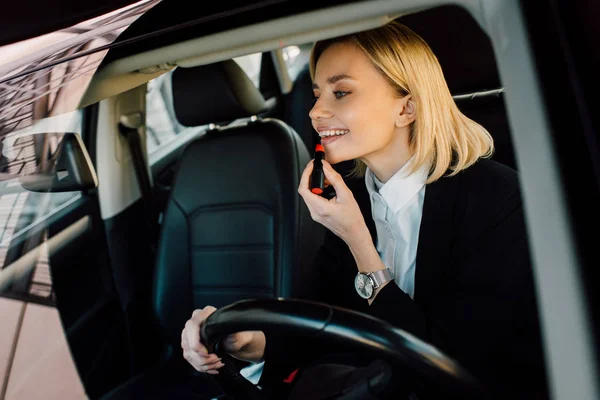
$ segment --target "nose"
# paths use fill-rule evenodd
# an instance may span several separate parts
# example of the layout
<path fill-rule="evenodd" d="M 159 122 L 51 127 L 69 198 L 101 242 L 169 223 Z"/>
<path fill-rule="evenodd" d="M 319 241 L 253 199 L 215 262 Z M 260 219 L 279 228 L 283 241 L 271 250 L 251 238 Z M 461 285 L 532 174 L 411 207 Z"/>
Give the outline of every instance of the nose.
<path fill-rule="evenodd" d="M 320 96 L 316 101 L 312 108 L 309 112 L 309 116 L 311 120 L 315 121 L 319 119 L 324 119 L 330 118 L 334 115 L 327 106 L 324 101 Z"/>

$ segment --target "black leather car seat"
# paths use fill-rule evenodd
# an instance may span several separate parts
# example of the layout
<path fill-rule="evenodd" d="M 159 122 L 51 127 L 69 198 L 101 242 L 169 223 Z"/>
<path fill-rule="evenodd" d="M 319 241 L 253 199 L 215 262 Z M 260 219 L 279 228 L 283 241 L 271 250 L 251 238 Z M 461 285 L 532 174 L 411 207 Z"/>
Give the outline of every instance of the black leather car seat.
<path fill-rule="evenodd" d="M 323 227 L 314 221 L 298 192 L 301 174 L 310 159 L 309 152 L 301 138 L 291 127 L 279 120 L 257 117 L 266 107 L 264 99 L 252 82 L 233 60 L 192 68 L 177 68 L 172 75 L 173 100 L 176 118 L 186 127 L 214 124 L 208 132 L 191 142 L 182 151 L 161 227 L 154 281 L 152 306 L 158 326 L 165 340 L 165 347 L 161 362 L 107 394 L 102 400 L 149 399 L 206 399 L 219 396 L 220 390 L 206 375 L 196 373 L 183 358 L 180 346 L 182 329 L 194 310 L 210 305 L 218 308 L 239 300 L 272 297 L 295 297 L 298 288 L 310 273 L 317 249 L 323 242 Z"/>
<path fill-rule="evenodd" d="M 295 286 L 309 273 L 316 250 L 322 243 L 322 229 L 311 218 L 307 208 L 297 191 L 301 174 L 310 159 L 309 152 L 300 137 L 291 127 L 277 119 L 255 118 L 239 124 L 240 119 L 257 115 L 266 107 L 263 97 L 243 71 L 233 60 L 192 68 L 176 68 L 172 77 L 174 107 L 178 121 L 187 126 L 199 126 L 214 123 L 219 125 L 191 143 L 183 150 L 164 217 L 157 255 L 153 307 L 161 327 L 174 347 L 179 347 L 181 331 L 194 309 L 212 305 L 218 308 L 242 299 L 295 296 Z M 235 119 L 235 126 L 224 126 Z"/>
<path fill-rule="evenodd" d="M 171 76 L 175 114 L 179 122 L 187 127 L 215 124 L 207 133 L 187 145 L 181 153 L 161 228 L 155 272 L 152 305 L 158 326 L 165 341 L 163 356 L 160 363 L 139 374 L 104 396 L 102 400 L 148 399 L 206 399 L 220 396 L 221 390 L 204 374 L 196 373 L 183 358 L 180 346 L 182 331 L 193 310 L 210 305 L 218 308 L 239 300 L 255 298 L 296 297 L 297 291 L 311 271 L 314 257 L 323 240 L 323 227 L 314 221 L 297 190 L 302 172 L 310 159 L 309 152 L 299 135 L 281 120 L 257 117 L 266 107 L 264 98 L 239 66 L 233 60 L 191 68 L 177 68 Z"/>
<path fill-rule="evenodd" d="M 102 400 L 149 399 L 205 399 L 218 396 L 221 390 L 204 374 L 195 373 L 183 358 L 180 347 L 182 329 L 194 309 L 212 305 L 218 308 L 241 299 L 273 297 L 295 297 L 297 289 L 311 271 L 314 255 L 323 241 L 323 227 L 311 219 L 308 209 L 297 191 L 301 174 L 310 159 L 309 152 L 301 138 L 291 127 L 279 120 L 256 117 L 266 108 L 264 98 L 239 66 L 233 60 L 192 68 L 177 68 L 171 76 L 175 114 L 179 122 L 186 126 L 216 125 L 205 134 L 188 144 L 181 153 L 162 224 L 157 255 L 152 304 L 158 325 L 165 339 L 165 351 L 161 363 L 138 375 L 106 395 Z"/>

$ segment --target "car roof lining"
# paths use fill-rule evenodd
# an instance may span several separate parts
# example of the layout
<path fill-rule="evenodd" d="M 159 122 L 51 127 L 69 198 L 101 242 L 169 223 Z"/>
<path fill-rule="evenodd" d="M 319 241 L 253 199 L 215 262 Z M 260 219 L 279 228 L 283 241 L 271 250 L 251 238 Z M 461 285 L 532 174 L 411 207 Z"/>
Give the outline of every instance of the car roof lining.
<path fill-rule="evenodd" d="M 444 5 L 460 6 L 467 10 L 485 31 L 480 0 L 462 0 L 453 2 L 429 0 L 407 0 L 402 2 L 389 0 L 375 0 L 368 2 L 361 2 L 335 6 L 237 28 L 173 44 L 114 60 L 101 67 L 93 78 L 80 103 L 80 107 L 84 107 L 147 82 L 177 66 L 190 67 L 216 62 L 253 53 L 270 51 L 291 45 L 297 45 L 381 26 L 390 21 L 401 16 Z"/>

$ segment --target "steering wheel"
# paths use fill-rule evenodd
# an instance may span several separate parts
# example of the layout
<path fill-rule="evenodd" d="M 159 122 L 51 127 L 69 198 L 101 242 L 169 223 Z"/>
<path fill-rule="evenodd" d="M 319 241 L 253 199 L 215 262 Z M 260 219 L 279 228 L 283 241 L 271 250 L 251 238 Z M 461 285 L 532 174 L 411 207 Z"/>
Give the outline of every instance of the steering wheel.
<path fill-rule="evenodd" d="M 310 337 L 327 343 L 350 346 L 358 352 L 386 361 L 392 366 L 408 368 L 425 381 L 448 390 L 450 393 L 459 394 L 464 398 L 479 398 L 485 392 L 483 386 L 467 371 L 456 362 L 443 354 L 434 347 L 384 321 L 362 313 L 347 309 L 316 302 L 292 299 L 269 299 L 265 300 L 243 300 L 222 308 L 210 315 L 201 329 L 201 339 L 211 353 L 215 353 L 223 359 L 225 365 L 214 378 L 226 394 L 236 399 L 267 400 L 267 396 L 263 392 L 241 375 L 234 365 L 232 357 L 222 351 L 220 341 L 232 333 L 249 330 L 261 330 L 267 334 L 272 333 L 291 334 L 298 336 Z"/>

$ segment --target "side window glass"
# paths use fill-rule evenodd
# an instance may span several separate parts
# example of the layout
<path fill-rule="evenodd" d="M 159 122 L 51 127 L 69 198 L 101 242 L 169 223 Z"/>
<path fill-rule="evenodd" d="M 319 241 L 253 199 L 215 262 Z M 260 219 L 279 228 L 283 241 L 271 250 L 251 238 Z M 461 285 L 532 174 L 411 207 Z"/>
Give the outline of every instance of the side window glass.
<path fill-rule="evenodd" d="M 147 84 L 146 109 L 147 153 L 151 154 L 176 138 L 178 134 L 184 130 L 185 126 L 181 125 L 178 121 L 175 114 L 173 103 L 171 83 L 171 78 L 173 71 L 170 71 L 152 80 Z"/>
<path fill-rule="evenodd" d="M 38 246 L 46 241 L 46 230 L 37 228 L 45 220 L 80 197 L 81 192 L 36 192 L 27 190 L 21 185 L 22 180 L 32 175 L 44 161 L 49 159 L 58 146 L 58 135 L 34 134 L 48 132 L 74 132 L 81 135 L 82 121 L 80 110 L 73 112 L 38 120 L 29 127 L 0 136 L 0 233 L 0 266 L 4 272 L 17 268 L 16 263 L 29 251 L 36 249 L 36 258 L 35 265 L 25 278 L 16 280 L 6 287 L 0 287 L 0 296 L 8 297 L 50 305 L 54 304 L 54 298 L 46 248 Z"/>
<path fill-rule="evenodd" d="M 313 45 L 312 43 L 309 43 L 298 46 L 294 45 L 283 48 L 283 58 L 285 62 L 290 77 L 292 81 L 295 81 L 300 71 L 308 64 L 311 50 Z"/>
<path fill-rule="evenodd" d="M 240 66 L 252 81 L 258 89 L 260 82 L 260 73 L 261 65 L 262 53 L 256 53 L 232 59 Z"/>
<path fill-rule="evenodd" d="M 58 142 L 58 134 L 69 132 L 77 133 L 84 139 L 82 132 L 82 111 L 77 108 L 96 69 L 104 57 L 105 52 L 96 52 L 89 55 L 71 59 L 34 72 L 15 77 L 4 81 L 0 90 L 0 266 L 1 277 L 9 279 L 0 279 L 0 297 L 8 297 L 19 300 L 53 306 L 55 302 L 47 254 L 45 221 L 81 197 L 80 191 L 64 192 L 36 192 L 26 190 L 21 183 L 23 177 L 35 171 L 43 163 L 51 159 Z M 19 68 L 23 69 L 40 65 L 48 61 L 72 56 L 84 47 L 73 38 L 72 46 L 65 48 L 59 53 L 45 56 L 23 64 Z M 93 37 L 88 44 L 92 47 L 99 42 L 106 44 L 106 37 Z M 28 46 L 12 47 L 16 52 L 28 52 Z"/>

